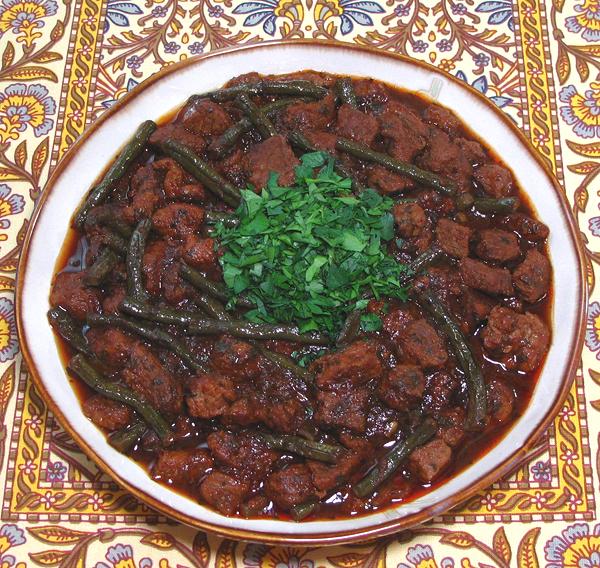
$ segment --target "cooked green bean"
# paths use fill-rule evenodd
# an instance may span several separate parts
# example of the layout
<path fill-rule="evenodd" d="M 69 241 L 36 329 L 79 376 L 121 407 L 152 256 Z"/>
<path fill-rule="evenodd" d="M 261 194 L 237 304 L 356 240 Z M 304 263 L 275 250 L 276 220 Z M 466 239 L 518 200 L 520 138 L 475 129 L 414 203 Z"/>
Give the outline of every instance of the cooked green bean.
<path fill-rule="evenodd" d="M 293 326 L 262 324 L 237 320 L 221 321 L 208 319 L 191 321 L 188 327 L 188 332 L 192 334 L 207 335 L 219 335 L 226 334 L 241 338 L 267 340 L 282 340 L 311 345 L 330 345 L 330 340 L 327 336 L 318 333 L 310 334 L 306 334 L 300 333 L 297 327 Z"/>
<path fill-rule="evenodd" d="M 272 123 L 265 113 L 252 101 L 246 93 L 240 93 L 235 100 L 235 104 L 245 113 L 247 117 L 260 134 L 263 139 L 265 139 L 276 135 L 277 131 Z"/>
<path fill-rule="evenodd" d="M 205 210 L 205 223 L 210 224 L 216 224 L 221 222 L 227 227 L 236 227 L 239 223 L 239 218 L 235 214 L 224 212 L 212 210 Z"/>
<path fill-rule="evenodd" d="M 128 294 L 133 298 L 137 300 L 144 301 L 148 299 L 148 294 L 144 287 L 143 276 L 143 258 L 146 244 L 146 240 L 152 227 L 152 223 L 150 219 L 144 219 L 138 223 L 131 237 L 128 247 L 126 261 Z"/>
<path fill-rule="evenodd" d="M 156 343 L 170 350 L 174 353 L 189 367 L 195 370 L 206 372 L 206 367 L 203 361 L 189 350 L 185 345 L 165 331 L 155 327 L 149 327 L 137 321 L 117 315 L 109 315 L 89 314 L 87 318 L 87 323 L 91 326 L 112 326 L 121 328 L 136 334 L 151 342 Z"/>
<path fill-rule="evenodd" d="M 208 316 L 217 320 L 225 320 L 232 319 L 230 315 L 225 309 L 224 305 L 217 299 L 208 294 L 203 291 L 195 296 L 195 300 L 205 312 Z M 198 288 L 197 271 L 182 263 L 180 270 L 180 275 L 194 287 Z"/>
<path fill-rule="evenodd" d="M 237 207 L 241 200 L 240 190 L 226 180 L 205 161 L 200 158 L 193 150 L 174 140 L 167 140 L 161 147 L 163 151 L 177 162 L 189 173 L 198 180 L 208 189 L 227 204 L 233 207 Z"/>
<path fill-rule="evenodd" d="M 85 223 L 86 228 L 96 225 L 100 225 L 108 227 L 121 237 L 128 239 L 130 238 L 133 230 L 124 220 L 115 215 L 114 211 L 108 208 L 102 207 L 96 207 L 88 212 Z"/>
<path fill-rule="evenodd" d="M 103 249 L 91 266 L 89 266 L 85 272 L 84 279 L 85 284 L 91 286 L 100 286 L 110 275 L 119 262 L 119 256 L 108 247 Z"/>
<path fill-rule="evenodd" d="M 113 434 L 108 438 L 109 444 L 119 452 L 126 454 L 132 449 L 148 429 L 147 425 L 142 421 L 136 421 L 135 423 L 128 427 L 118 431 Z"/>
<path fill-rule="evenodd" d="M 443 181 L 440 177 L 433 173 L 419 168 L 413 164 L 397 160 L 386 154 L 375 151 L 363 144 L 344 138 L 338 138 L 336 142 L 336 148 L 341 151 L 345 152 L 359 159 L 379 164 L 391 171 L 408 177 L 417 182 L 428 186 L 443 194 L 452 195 L 456 192 L 453 183 Z"/>
<path fill-rule="evenodd" d="M 334 160 L 334 169 L 341 177 L 352 180 L 352 188 L 356 193 L 360 193 L 366 189 L 364 185 L 353 177 L 350 171 L 336 158 L 330 153 L 316 148 L 303 134 L 298 131 L 293 131 L 287 136 L 290 143 L 305 152 L 312 152 L 321 151 Z"/>
<path fill-rule="evenodd" d="M 406 266 L 406 270 L 402 274 L 399 281 L 401 286 L 405 286 L 425 269 L 432 265 L 437 259 L 443 257 L 444 255 L 443 251 L 438 246 L 434 246 L 419 255 Z"/>
<path fill-rule="evenodd" d="M 289 96 L 317 98 L 323 98 L 328 92 L 326 88 L 317 85 L 309 81 L 303 80 L 273 81 L 263 80 L 253 83 L 244 83 L 223 89 L 210 93 L 211 99 L 218 102 L 222 102 L 234 99 L 238 94 L 243 93 L 250 95 L 266 95 Z"/>
<path fill-rule="evenodd" d="M 336 81 L 335 86 L 336 93 L 343 104 L 347 104 L 355 108 L 358 106 L 358 102 L 351 79 L 349 78 L 341 78 Z"/>
<path fill-rule="evenodd" d="M 488 198 L 475 198 L 473 202 L 473 206 L 475 210 L 481 213 L 504 214 L 508 214 L 512 213 L 518 209 L 520 203 L 518 197 L 505 197 L 500 199 Z"/>
<path fill-rule="evenodd" d="M 464 336 L 459 326 L 447 312 L 445 308 L 438 299 L 428 291 L 418 291 L 417 296 L 418 303 L 430 313 L 438 328 L 446 337 L 452 347 L 458 363 L 464 374 L 468 392 L 467 414 L 465 427 L 470 430 L 477 430 L 482 428 L 486 415 L 487 397 L 486 386 L 481 367 L 476 362 Z"/>
<path fill-rule="evenodd" d="M 130 298 L 125 298 L 119 306 L 119 310 L 131 316 L 139 318 L 166 324 L 179 326 L 187 329 L 190 323 L 199 320 L 203 320 L 203 316 L 189 311 L 179 310 L 170 308 L 158 307 Z"/>
<path fill-rule="evenodd" d="M 282 369 L 290 372 L 294 377 L 308 385 L 312 384 L 314 381 L 314 376 L 311 372 L 297 364 L 294 360 L 286 355 L 270 350 L 257 342 L 252 342 L 262 355 L 268 360 Z"/>
<path fill-rule="evenodd" d="M 269 448 L 281 450 L 296 454 L 314 460 L 329 463 L 336 463 L 344 451 L 341 447 L 314 441 L 310 441 L 297 436 L 280 434 L 281 435 L 261 434 L 261 438 Z"/>
<path fill-rule="evenodd" d="M 403 461 L 418 447 L 423 445 L 427 442 L 435 435 L 437 428 L 435 424 L 430 421 L 426 421 L 415 428 L 414 432 L 405 439 L 395 443 L 386 455 L 375 464 L 363 479 L 360 480 L 353 488 L 354 493 L 359 497 L 363 498 L 370 495 L 399 468 Z"/>
<path fill-rule="evenodd" d="M 293 506 L 290 511 L 291 514 L 294 520 L 298 522 L 304 519 L 317 510 L 320 506 L 320 502 L 316 501 L 311 501 L 309 502 Z"/>
<path fill-rule="evenodd" d="M 61 308 L 56 307 L 49 310 L 47 316 L 52 326 L 65 341 L 75 350 L 85 354 L 89 354 L 89 347 L 82 332 L 82 325 L 77 322 L 70 314 Z"/>
<path fill-rule="evenodd" d="M 237 142 L 241 136 L 252 128 L 252 123 L 248 118 L 244 117 L 229 128 L 222 134 L 213 140 L 209 146 L 209 152 L 217 158 L 223 157 Z M 289 105 L 307 100 L 302 98 L 289 98 L 278 100 L 260 107 L 261 111 L 268 116 Z"/>
<path fill-rule="evenodd" d="M 149 138 L 156 129 L 156 125 L 153 121 L 149 120 L 142 123 L 138 128 L 131 139 L 122 150 L 103 177 L 99 184 L 94 187 L 84 203 L 80 206 L 74 218 L 74 223 L 77 228 L 81 229 L 86 219 L 88 212 L 94 207 L 104 202 L 116 182 L 122 178 L 131 164 L 144 149 Z"/>
<path fill-rule="evenodd" d="M 338 346 L 348 344 L 354 341 L 360 330 L 361 314 L 360 310 L 353 310 L 346 318 L 337 339 L 336 343 Z"/>
<path fill-rule="evenodd" d="M 224 284 L 210 280 L 200 272 L 186 265 L 183 266 L 186 267 L 181 269 L 182 276 L 195 287 L 202 291 L 219 300 L 226 302 L 228 302 L 230 298 L 230 294 Z M 239 307 L 252 308 L 256 306 L 253 303 L 241 297 L 237 297 L 235 303 L 235 305 Z"/>
<path fill-rule="evenodd" d="M 135 393 L 126 386 L 107 380 L 99 373 L 88 359 L 79 353 L 69 361 L 68 368 L 85 382 L 90 388 L 106 397 L 129 406 L 135 410 L 156 433 L 162 441 L 167 441 L 171 439 L 171 430 L 169 425 L 159 413 L 150 405 L 146 402 L 141 400 Z"/>

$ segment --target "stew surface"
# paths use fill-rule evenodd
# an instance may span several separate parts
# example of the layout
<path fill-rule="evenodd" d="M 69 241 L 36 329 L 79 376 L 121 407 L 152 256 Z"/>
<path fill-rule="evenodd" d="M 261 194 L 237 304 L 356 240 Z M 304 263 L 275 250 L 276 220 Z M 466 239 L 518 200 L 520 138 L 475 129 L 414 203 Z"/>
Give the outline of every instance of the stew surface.
<path fill-rule="evenodd" d="M 147 120 L 124 148 L 73 217 L 73 228 L 58 263 L 48 312 L 70 374 L 76 379 L 84 411 L 117 449 L 146 465 L 152 477 L 227 515 L 304 519 L 350 517 L 410 500 L 448 479 L 491 448 L 526 408 L 550 343 L 551 268 L 546 251 L 547 227 L 538 220 L 510 172 L 451 112 L 422 98 L 373 80 L 303 72 L 285 76 L 244 75 L 233 80 L 220 91 L 192 97 L 178 113 L 157 125 Z"/>

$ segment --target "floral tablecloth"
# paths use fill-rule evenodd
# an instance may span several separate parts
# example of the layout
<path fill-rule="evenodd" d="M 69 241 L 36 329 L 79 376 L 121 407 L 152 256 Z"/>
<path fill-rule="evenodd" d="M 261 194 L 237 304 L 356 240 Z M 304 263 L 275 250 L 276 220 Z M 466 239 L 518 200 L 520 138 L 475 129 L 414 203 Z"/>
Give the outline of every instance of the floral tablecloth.
<path fill-rule="evenodd" d="M 509 567 L 600 567 L 600 525 L 597 521 L 600 417 L 600 296 L 594 285 L 600 262 L 600 3 L 595 0 L 0 0 L 0 496 L 0 568 L 44 566 L 115 568 L 183 567 L 320 568 L 358 568 Z M 405 54 L 451 72 L 489 97 L 520 126 L 555 171 L 571 203 L 586 244 L 591 295 L 582 365 L 568 399 L 545 437 L 515 473 L 434 522 L 370 544 L 318 549 L 276 548 L 220 539 L 168 521 L 119 488 L 82 454 L 47 409 L 32 384 L 20 357 L 14 318 L 14 289 L 19 248 L 33 209 L 51 169 L 88 124 L 149 75 L 172 63 L 209 50 L 281 37 L 343 40 Z"/>

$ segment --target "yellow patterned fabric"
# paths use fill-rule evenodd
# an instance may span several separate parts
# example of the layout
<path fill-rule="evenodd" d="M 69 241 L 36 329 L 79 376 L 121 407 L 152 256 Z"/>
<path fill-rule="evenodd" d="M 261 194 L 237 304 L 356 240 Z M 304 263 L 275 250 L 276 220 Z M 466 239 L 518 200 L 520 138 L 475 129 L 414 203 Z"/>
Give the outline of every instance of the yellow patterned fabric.
<path fill-rule="evenodd" d="M 187 567 L 252 568 L 368 568 L 501 567 L 596 568 L 600 566 L 600 524 L 596 524 L 600 423 L 600 294 L 594 286 L 600 257 L 600 3 L 595 0 L 0 0 L 0 495 L 0 568 L 47 566 L 113 568 Z M 20 248 L 35 203 L 53 167 L 86 126 L 145 78 L 176 61 L 214 49 L 278 38 L 336 39 L 409 55 L 452 73 L 490 98 L 520 126 L 560 179 L 583 234 L 587 253 L 590 298 L 582 366 L 561 412 L 525 463 L 512 475 L 433 522 L 369 544 L 317 549 L 270 547 L 225 540 L 167 521 L 118 487 L 81 453 L 46 407 L 33 386 L 19 354 L 14 315 L 15 270 Z"/>

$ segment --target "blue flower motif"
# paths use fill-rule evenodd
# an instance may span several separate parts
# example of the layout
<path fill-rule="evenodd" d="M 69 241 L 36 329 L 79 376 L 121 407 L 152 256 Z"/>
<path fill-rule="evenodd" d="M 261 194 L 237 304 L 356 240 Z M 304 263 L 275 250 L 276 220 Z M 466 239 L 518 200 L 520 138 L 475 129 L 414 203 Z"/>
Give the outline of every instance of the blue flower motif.
<path fill-rule="evenodd" d="M 533 475 L 535 481 L 542 482 L 547 482 L 551 480 L 551 466 L 549 461 L 538 461 L 531 467 L 531 471 Z"/>
<path fill-rule="evenodd" d="M 590 231 L 591 232 L 593 236 L 600 236 L 600 217 L 597 216 L 590 219 L 588 223 Z"/>
<path fill-rule="evenodd" d="M 588 42 L 595 42 L 600 40 L 600 13 L 598 0 L 585 0 L 580 4 L 576 4 L 573 10 L 579 14 L 570 16 L 565 19 L 566 28 L 570 31 L 577 34 L 581 33 L 581 37 Z"/>
<path fill-rule="evenodd" d="M 135 88 L 139 83 L 135 80 L 131 78 L 127 81 L 126 88 L 127 92 L 129 92 Z M 102 102 L 102 106 L 106 108 L 109 108 L 114 105 L 117 101 L 116 97 L 115 99 L 105 100 L 107 101 Z"/>
<path fill-rule="evenodd" d="M 164 48 L 165 52 L 171 54 L 175 54 L 180 49 L 180 45 L 173 41 L 171 41 L 166 44 L 165 44 Z"/>
<path fill-rule="evenodd" d="M 151 13 L 152 16 L 157 18 L 166 16 L 167 12 L 167 8 L 164 6 L 159 5 L 159 6 L 154 7 Z"/>
<path fill-rule="evenodd" d="M 512 0 L 486 0 L 476 7 L 475 11 L 479 13 L 487 13 L 491 14 L 488 18 L 487 23 L 491 25 L 499 25 L 507 22 L 508 26 L 511 31 L 514 31 L 514 21 L 512 9 Z"/>
<path fill-rule="evenodd" d="M 13 302 L 7 298 L 0 298 L 0 362 L 4 363 L 14 358 L 18 351 L 18 344 Z M 2 530 L 0 530 L 0 535 L 2 535 Z"/>
<path fill-rule="evenodd" d="M 416 568 L 420 568 L 422 566 L 435 566 L 436 563 L 432 547 L 429 545 L 416 544 L 415 546 L 409 548 L 406 555 L 406 559 Z M 453 568 L 455 565 L 454 561 L 450 558 L 447 557 L 442 559 L 440 564 L 441 568 Z M 412 568 L 412 567 L 404 563 L 400 563 L 396 568 Z"/>
<path fill-rule="evenodd" d="M 0 538 L 8 543 L 10 547 L 18 546 L 24 544 L 26 541 L 23 530 L 14 524 L 4 524 L 0 529 Z"/>
<path fill-rule="evenodd" d="M 600 303 L 596 301 L 590 304 L 588 308 L 586 325 L 585 344 L 590 350 L 597 353 L 596 358 L 600 359 L 600 335 Z"/>
<path fill-rule="evenodd" d="M 223 8 L 220 6 L 210 6 L 208 9 L 208 15 L 214 18 L 219 18 L 223 16 L 224 12 Z"/>
<path fill-rule="evenodd" d="M 472 87 L 481 93 L 486 95 L 488 88 L 488 84 L 487 80 L 485 76 L 481 76 L 472 83 L 470 83 Z M 489 99 L 493 102 L 500 108 L 502 108 L 512 102 L 511 98 L 503 96 L 489 96 Z M 457 78 L 469 84 L 468 80 L 464 72 L 459 71 L 455 74 Z"/>
<path fill-rule="evenodd" d="M 490 57 L 484 53 L 477 53 L 474 57 L 473 59 L 476 65 L 480 67 L 484 67 L 488 65 L 490 62 Z"/>
<path fill-rule="evenodd" d="M 439 41 L 436 45 L 441 52 L 446 52 L 451 50 L 452 48 L 452 41 L 449 40 L 445 38 Z"/>
<path fill-rule="evenodd" d="M 468 11 L 467 7 L 464 4 L 460 3 L 455 3 L 451 5 L 451 10 L 454 15 L 465 15 Z"/>
<path fill-rule="evenodd" d="M 142 64 L 143 63 L 143 59 L 136 55 L 133 55 L 127 59 L 126 60 L 127 67 L 134 70 L 138 69 Z"/>
<path fill-rule="evenodd" d="M 546 568 L 564 568 L 568 556 L 568 565 L 580 568 L 593 568 L 600 565 L 600 548 L 598 536 L 600 536 L 600 525 L 595 526 L 592 534 L 590 534 L 590 526 L 584 523 L 577 523 L 566 528 L 558 535 L 547 541 L 544 551 L 546 560 L 550 563 L 546 564 Z"/>
<path fill-rule="evenodd" d="M 194 55 L 198 54 L 203 53 L 204 49 L 204 44 L 200 42 L 196 41 L 188 46 L 188 49 L 190 53 Z"/>
<path fill-rule="evenodd" d="M 254 26 L 262 23 L 264 32 L 271 36 L 275 35 L 276 27 L 276 10 L 279 6 L 279 0 L 263 0 L 259 1 L 254 1 L 244 2 L 239 5 L 233 10 L 233 14 L 239 15 L 242 14 L 248 14 L 243 23 L 246 26 Z"/>
<path fill-rule="evenodd" d="M 107 5 L 106 19 L 104 27 L 104 33 L 109 29 L 111 23 L 121 27 L 125 27 L 130 25 L 127 15 L 137 15 L 143 13 L 140 7 L 131 1 L 115 0 L 108 0 Z"/>
<path fill-rule="evenodd" d="M 410 8 L 408 5 L 400 4 L 394 9 L 394 14 L 399 17 L 403 17 L 407 16 L 410 12 Z"/>
<path fill-rule="evenodd" d="M 418 53 L 423 53 L 427 50 L 428 46 L 428 44 L 422 40 L 416 40 L 412 46 L 414 51 Z"/>
<path fill-rule="evenodd" d="M 374 22 L 369 14 L 377 14 L 384 13 L 384 9 L 376 2 L 362 0 L 358 1 L 352 0 L 340 0 L 339 5 L 342 10 L 340 17 L 341 23 L 340 30 L 342 35 L 346 35 L 353 31 L 354 27 L 354 23 L 364 26 L 372 26 Z"/>
<path fill-rule="evenodd" d="M 54 462 L 49 462 L 46 472 L 46 479 L 51 482 L 56 481 L 63 481 L 64 477 L 67 470 L 66 466 L 60 461 Z"/>
<path fill-rule="evenodd" d="M 568 85 L 562 88 L 559 94 L 559 100 L 567 105 L 560 106 L 560 113 L 564 121 L 569 125 L 573 127 L 573 131 L 580 137 L 588 139 L 600 137 L 600 82 L 595 81 L 590 83 L 590 89 L 585 90 L 583 94 L 580 94 L 574 85 Z"/>

